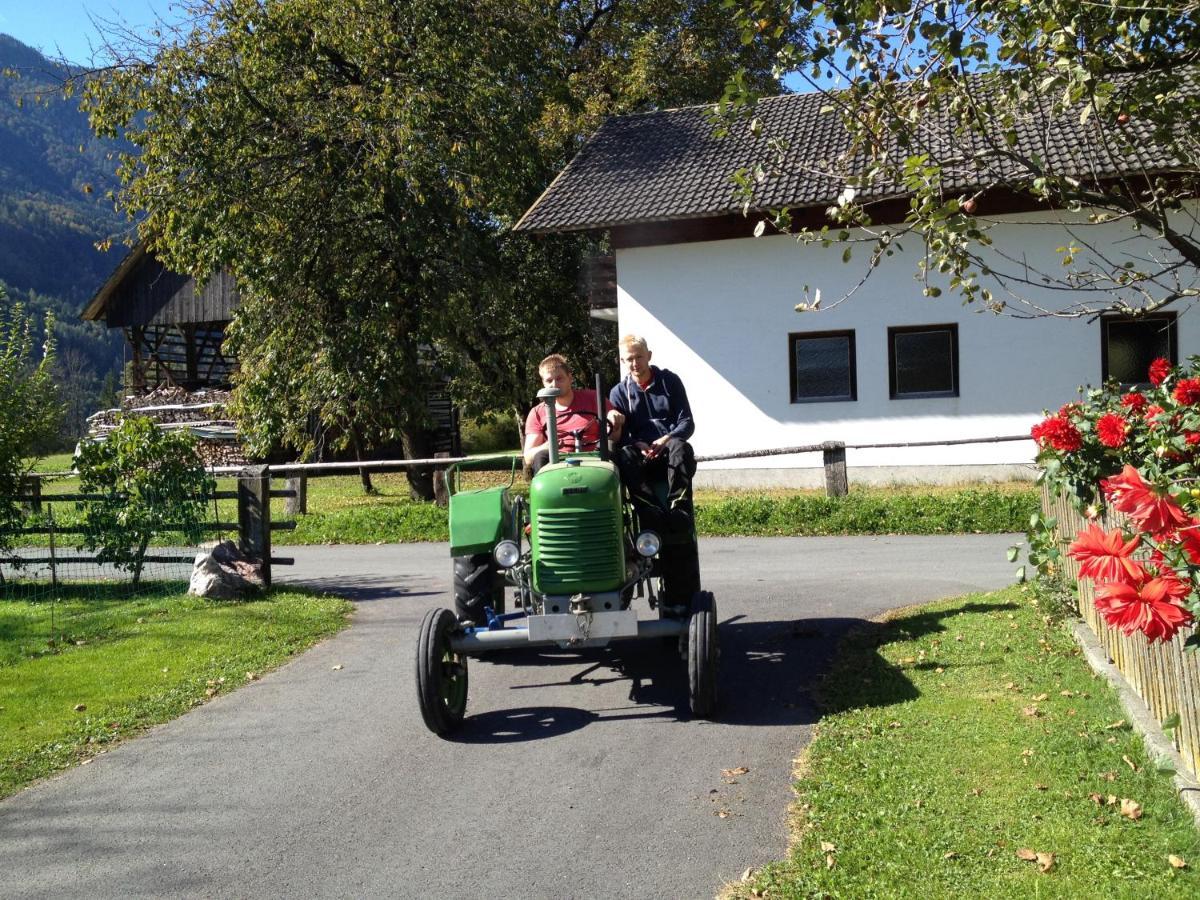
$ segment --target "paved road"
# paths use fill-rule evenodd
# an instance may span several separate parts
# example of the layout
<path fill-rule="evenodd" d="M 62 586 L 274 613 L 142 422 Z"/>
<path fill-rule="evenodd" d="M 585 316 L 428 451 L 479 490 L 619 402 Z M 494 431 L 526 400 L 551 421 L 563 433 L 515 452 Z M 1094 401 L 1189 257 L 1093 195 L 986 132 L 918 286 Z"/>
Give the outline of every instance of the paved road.
<path fill-rule="evenodd" d="M 354 625 L 276 672 L 82 766 L 0 803 L 0 896 L 7 898 L 170 896 L 203 897 L 708 898 L 745 868 L 782 856 L 792 758 L 809 739 L 816 716 L 809 690 L 825 669 L 837 637 L 853 624 L 886 609 L 1002 585 L 1011 577 L 1006 536 L 942 537 L 715 539 L 702 542 L 703 581 L 717 596 L 721 620 L 723 715 L 717 724 L 687 719 L 684 666 L 639 643 L 576 655 L 513 651 L 491 661 L 472 661 L 468 720 L 455 741 L 440 740 L 424 730 L 416 705 L 411 669 L 416 628 L 426 608 L 445 603 L 449 563 L 444 545 L 280 549 L 298 562 L 283 578 L 351 596 L 357 607 Z M 741 766 L 750 770 L 729 785 L 720 771 Z"/>

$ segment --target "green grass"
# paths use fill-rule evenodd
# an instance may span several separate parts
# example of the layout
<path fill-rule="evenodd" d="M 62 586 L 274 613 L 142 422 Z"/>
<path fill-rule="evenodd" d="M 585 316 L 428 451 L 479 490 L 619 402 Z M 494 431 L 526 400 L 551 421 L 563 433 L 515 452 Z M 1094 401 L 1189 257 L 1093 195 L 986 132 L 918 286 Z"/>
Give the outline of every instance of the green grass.
<path fill-rule="evenodd" d="M 182 595 L 177 584 L 131 599 L 118 599 L 124 585 L 112 589 L 111 598 L 93 584 L 55 602 L 0 601 L 0 798 L 35 780 L 86 759 L 119 740 L 178 716 L 214 695 L 230 691 L 348 624 L 349 603 L 338 598 L 278 590 L 250 603 L 213 602 Z"/>
<path fill-rule="evenodd" d="M 702 536 L 723 536 L 984 533 L 1022 532 L 1039 504 L 1038 490 L 1028 482 L 983 485 L 856 487 L 846 498 L 829 498 L 817 490 L 701 490 L 696 493 L 697 526 Z M 298 516 L 296 531 L 275 533 L 275 544 L 299 544 L 445 541 L 448 537 L 447 513 L 434 505 L 412 502 L 403 473 L 373 474 L 374 494 L 365 494 L 357 475 L 308 479 L 308 515 Z M 509 482 L 509 473 L 468 473 L 464 478 L 468 487 Z M 78 490 L 76 480 L 58 478 L 43 485 L 46 496 Z M 237 522 L 235 500 L 222 500 L 215 515 L 225 522 Z M 68 524 L 77 513 L 70 504 L 55 505 L 56 522 Z M 284 500 L 273 500 L 273 516 L 282 519 Z M 233 479 L 222 478 L 217 486 L 228 491 L 237 486 Z M 179 542 L 174 536 L 167 535 L 155 542 L 160 546 Z M 24 538 L 20 543 L 31 546 L 45 538 Z M 526 485 L 518 472 L 515 488 L 522 490 Z M 273 484 L 282 489 L 282 479 Z"/>
<path fill-rule="evenodd" d="M 1148 762 L 1140 737 L 1127 726 L 1110 686 L 1092 673 L 1069 634 L 1036 606 L 1027 588 L 1013 588 L 901 612 L 884 624 L 849 639 L 822 692 L 825 713 L 813 743 L 798 764 L 797 799 L 793 808 L 793 845 L 788 857 L 728 891 L 737 897 L 854 898 L 1200 897 L 1200 837 L 1186 808 L 1176 799 L 1170 778 Z M 1049 872 L 1017 856 L 1020 849 L 1054 855 Z M 1122 798 L 1141 804 L 1142 817 L 1135 820 L 1121 815 Z M 1173 854 L 1190 866 L 1176 870 L 1167 860 Z"/>

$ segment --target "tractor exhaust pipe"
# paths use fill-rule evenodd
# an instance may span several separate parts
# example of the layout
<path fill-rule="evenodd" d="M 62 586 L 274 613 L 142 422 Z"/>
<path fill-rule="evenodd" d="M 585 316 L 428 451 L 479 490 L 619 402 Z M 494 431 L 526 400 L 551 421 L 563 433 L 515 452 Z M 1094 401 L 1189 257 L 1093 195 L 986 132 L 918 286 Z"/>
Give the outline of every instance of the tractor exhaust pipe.
<path fill-rule="evenodd" d="M 559 460 L 559 455 L 557 429 L 557 414 L 555 406 L 555 399 L 563 393 L 558 388 L 550 387 L 539 390 L 537 394 L 538 399 L 546 404 L 547 419 L 549 464 L 556 464 Z"/>

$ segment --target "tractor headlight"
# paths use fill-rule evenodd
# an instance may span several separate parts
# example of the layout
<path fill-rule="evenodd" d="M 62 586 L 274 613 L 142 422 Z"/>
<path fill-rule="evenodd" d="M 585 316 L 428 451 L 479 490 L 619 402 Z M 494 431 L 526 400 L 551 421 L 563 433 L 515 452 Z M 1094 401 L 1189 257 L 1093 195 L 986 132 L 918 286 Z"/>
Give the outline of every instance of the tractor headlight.
<path fill-rule="evenodd" d="M 494 558 L 500 567 L 507 569 L 513 567 L 519 562 L 520 556 L 520 551 L 516 543 L 510 540 L 502 540 L 494 548 Z"/>
<path fill-rule="evenodd" d="M 652 531 L 644 531 L 637 535 L 635 542 L 635 547 L 639 555 L 648 558 L 657 555 L 661 547 L 661 540 L 658 534 Z"/>

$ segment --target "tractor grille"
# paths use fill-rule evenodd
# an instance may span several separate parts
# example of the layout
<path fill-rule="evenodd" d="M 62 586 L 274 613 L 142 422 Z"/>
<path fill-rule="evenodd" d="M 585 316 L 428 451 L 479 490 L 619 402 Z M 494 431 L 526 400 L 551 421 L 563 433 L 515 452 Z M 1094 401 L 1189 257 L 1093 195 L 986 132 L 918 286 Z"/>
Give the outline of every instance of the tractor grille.
<path fill-rule="evenodd" d="M 621 543 L 621 525 L 613 510 L 539 510 L 537 521 L 538 533 L 538 552 L 535 561 L 535 586 L 543 593 L 571 593 L 583 590 L 614 590 L 621 582 L 625 570 Z"/>

